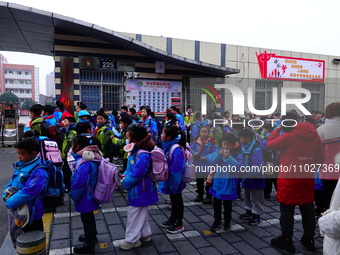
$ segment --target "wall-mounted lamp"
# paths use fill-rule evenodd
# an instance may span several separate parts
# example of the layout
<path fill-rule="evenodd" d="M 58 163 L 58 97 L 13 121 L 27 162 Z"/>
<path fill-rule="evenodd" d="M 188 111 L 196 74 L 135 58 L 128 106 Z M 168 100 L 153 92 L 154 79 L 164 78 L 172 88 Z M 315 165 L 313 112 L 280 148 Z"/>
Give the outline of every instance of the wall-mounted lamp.
<path fill-rule="evenodd" d="M 137 72 L 126 72 L 125 76 L 127 80 L 128 79 L 137 79 L 138 78 L 140 74 Z"/>
<path fill-rule="evenodd" d="M 334 58 L 333 60 L 333 64 L 339 64 L 340 62 L 340 58 Z"/>

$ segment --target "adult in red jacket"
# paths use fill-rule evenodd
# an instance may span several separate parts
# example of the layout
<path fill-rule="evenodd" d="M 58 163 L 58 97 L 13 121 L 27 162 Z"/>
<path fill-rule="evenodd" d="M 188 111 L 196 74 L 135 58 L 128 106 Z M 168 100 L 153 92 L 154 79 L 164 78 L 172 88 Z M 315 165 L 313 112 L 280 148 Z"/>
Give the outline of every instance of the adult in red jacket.
<path fill-rule="evenodd" d="M 295 252 L 295 248 L 292 242 L 294 219 L 294 213 L 295 205 L 298 205 L 301 213 L 304 232 L 301 242 L 310 251 L 315 251 L 314 240 L 315 225 L 314 200 L 314 164 L 323 163 L 324 151 L 322 143 L 314 126 L 309 123 L 298 123 L 294 121 L 288 121 L 288 119 L 298 120 L 297 116 L 294 112 L 290 112 L 282 118 L 287 120 L 283 125 L 291 127 L 280 127 L 272 132 L 267 141 L 266 145 L 268 149 L 280 151 L 280 171 L 278 175 L 277 186 L 277 199 L 280 204 L 280 222 L 282 235 L 272 240 L 271 244 L 276 248 L 290 252 Z"/>

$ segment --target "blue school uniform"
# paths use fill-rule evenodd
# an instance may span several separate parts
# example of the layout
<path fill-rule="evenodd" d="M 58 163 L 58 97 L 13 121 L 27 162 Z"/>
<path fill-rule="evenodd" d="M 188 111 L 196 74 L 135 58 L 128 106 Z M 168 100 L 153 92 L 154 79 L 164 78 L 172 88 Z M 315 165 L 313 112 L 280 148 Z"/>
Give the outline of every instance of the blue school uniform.
<path fill-rule="evenodd" d="M 137 157 L 138 148 L 134 148 L 128 158 L 127 163 L 127 169 L 124 173 L 125 177 L 122 182 L 123 186 L 127 189 L 128 193 L 129 206 L 139 207 L 143 207 L 151 205 L 158 201 L 158 195 L 157 190 L 156 183 L 152 182 L 148 174 L 149 171 L 151 171 L 151 155 L 148 153 L 140 153 Z"/>
<path fill-rule="evenodd" d="M 86 161 L 81 164 L 78 168 L 74 170 L 71 180 L 71 189 L 70 196 L 73 201 L 74 199 L 75 211 L 80 213 L 84 213 L 93 211 L 98 209 L 99 205 L 94 198 L 93 193 L 94 192 L 98 177 L 98 171 L 99 163 L 91 161 Z M 80 160 L 81 156 L 77 154 L 72 154 L 75 159 L 76 159 L 75 164 L 76 165 L 78 160 Z"/>
<path fill-rule="evenodd" d="M 182 181 L 183 177 L 183 172 L 185 168 L 185 164 L 183 152 L 181 147 L 174 149 L 170 158 L 169 154 L 172 146 L 178 143 L 177 139 L 168 141 L 162 143 L 162 147 L 164 151 L 167 161 L 169 168 L 169 176 L 168 180 L 159 183 L 158 189 L 160 193 L 167 194 L 178 194 L 182 192 L 187 185 Z"/>
<path fill-rule="evenodd" d="M 250 189 L 262 189 L 266 186 L 264 174 L 263 175 L 262 171 L 257 171 L 261 168 L 259 167 L 264 165 L 264 163 L 263 156 L 261 148 L 257 147 L 256 142 L 254 139 L 247 144 L 242 146 L 242 154 L 243 160 L 242 165 L 243 167 L 250 166 L 254 166 L 256 167 L 252 168 L 252 172 L 244 172 L 243 174 L 244 178 L 241 182 L 242 187 Z M 252 148 L 255 147 L 255 149 Z"/>
<path fill-rule="evenodd" d="M 209 191 L 212 196 L 218 199 L 225 200 L 237 200 L 238 196 L 238 172 L 242 163 L 242 158 L 241 154 L 237 152 L 232 150 L 230 153 L 229 158 L 225 159 L 219 155 L 219 152 L 212 153 L 206 157 L 210 165 L 214 166 L 218 165 L 220 170 L 216 169 L 216 172 L 213 179 L 212 185 Z M 233 166 L 236 168 L 233 168 L 236 172 L 227 171 L 227 169 L 232 169 L 227 166 Z M 226 171 L 223 171 L 224 168 Z"/>
<path fill-rule="evenodd" d="M 6 189 L 10 187 L 15 187 L 20 190 L 4 201 L 8 209 L 15 209 L 24 204 L 27 203 L 31 216 L 29 224 L 33 224 L 33 221 L 39 220 L 43 217 L 44 212 L 41 199 L 39 196 L 44 189 L 48 178 L 47 173 L 45 169 L 40 167 L 41 163 L 41 159 L 37 157 L 32 160 L 28 162 L 24 162 L 18 161 L 13 165 L 14 171 L 12 178 L 8 183 L 5 188 L 4 192 L 2 194 L 2 198 L 5 199 L 6 197 Z"/>
<path fill-rule="evenodd" d="M 213 153 L 217 152 L 218 150 L 217 146 L 215 144 L 215 139 L 209 136 L 208 141 L 206 141 L 203 145 L 203 147 L 200 153 L 200 157 L 205 157 L 210 154 Z M 198 152 L 200 151 L 201 144 L 203 143 L 202 139 L 199 137 L 198 139 L 191 144 L 191 151 L 193 155 Z M 206 161 L 203 161 L 198 158 L 194 158 L 194 162 L 195 167 L 200 167 L 202 171 L 201 172 L 205 170 L 207 166 L 211 165 Z M 204 172 L 207 174 L 208 174 L 208 172 Z"/>

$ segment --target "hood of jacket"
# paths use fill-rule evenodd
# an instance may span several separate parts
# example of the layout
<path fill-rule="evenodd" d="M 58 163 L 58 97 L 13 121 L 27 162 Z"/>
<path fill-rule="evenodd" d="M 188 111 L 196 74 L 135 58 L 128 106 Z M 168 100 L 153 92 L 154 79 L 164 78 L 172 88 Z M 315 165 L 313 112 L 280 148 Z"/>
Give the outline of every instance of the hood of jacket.
<path fill-rule="evenodd" d="M 151 151 L 154 149 L 155 145 L 154 141 L 153 141 L 150 133 L 148 133 L 146 137 L 142 140 L 138 142 L 137 141 L 134 145 L 135 148 L 142 149 L 152 152 Z"/>
<path fill-rule="evenodd" d="M 294 134 L 300 137 L 305 140 L 309 140 L 315 138 L 318 134 L 316 129 L 313 124 L 305 122 L 301 122 L 303 123 L 298 123 L 290 133 Z"/>
<path fill-rule="evenodd" d="M 76 154 L 80 156 L 85 160 L 89 161 L 95 159 L 101 159 L 99 158 L 103 155 L 102 154 L 99 149 L 97 145 L 90 145 L 77 152 Z"/>

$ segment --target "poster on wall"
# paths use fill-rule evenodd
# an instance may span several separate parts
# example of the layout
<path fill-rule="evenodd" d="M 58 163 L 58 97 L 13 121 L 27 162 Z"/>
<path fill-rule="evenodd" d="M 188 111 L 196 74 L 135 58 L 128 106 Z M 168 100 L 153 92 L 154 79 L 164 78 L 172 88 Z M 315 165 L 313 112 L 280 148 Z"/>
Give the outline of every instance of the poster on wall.
<path fill-rule="evenodd" d="M 256 53 L 260 70 L 261 77 L 265 79 L 284 80 L 304 81 L 309 82 L 317 82 L 324 83 L 325 61 L 321 60 L 306 59 L 280 56 L 278 56 L 275 54 L 268 53 L 266 52 L 259 54 Z"/>
<path fill-rule="evenodd" d="M 150 106 L 152 111 L 157 114 L 164 113 L 172 106 L 175 106 L 181 108 L 182 104 L 182 83 L 174 81 L 167 81 L 145 80 L 125 80 L 126 94 L 126 106 L 134 108 L 138 111 L 141 106 L 146 105 Z"/>

